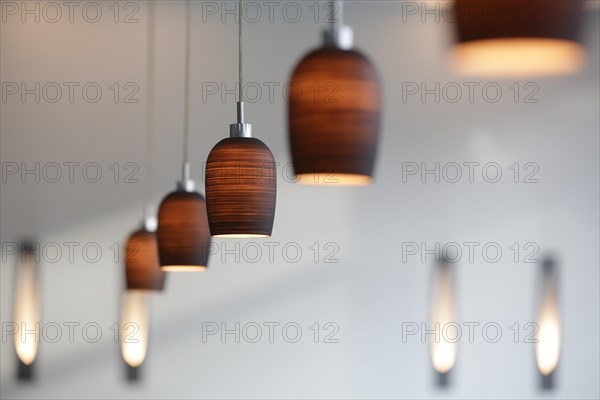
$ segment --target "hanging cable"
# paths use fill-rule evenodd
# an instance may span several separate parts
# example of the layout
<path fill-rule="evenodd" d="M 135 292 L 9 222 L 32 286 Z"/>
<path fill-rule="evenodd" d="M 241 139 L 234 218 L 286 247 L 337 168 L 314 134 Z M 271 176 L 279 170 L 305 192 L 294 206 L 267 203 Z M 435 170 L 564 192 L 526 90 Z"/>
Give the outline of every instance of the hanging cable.
<path fill-rule="evenodd" d="M 239 0 L 239 31 L 239 101 L 243 103 L 243 73 L 242 75 L 243 65 L 242 57 L 243 53 L 243 25 L 242 21 L 243 17 L 243 0 Z"/>
<path fill-rule="evenodd" d="M 341 27 L 343 24 L 343 9 L 344 9 L 342 0 L 331 0 L 330 3 L 331 12 L 330 23 L 330 28 L 333 32 L 337 27 Z"/>
<path fill-rule="evenodd" d="M 244 123 L 244 117 L 243 94 L 243 0 L 239 0 L 238 21 L 239 26 L 238 33 L 238 38 L 239 44 L 238 48 L 239 52 L 238 56 L 239 62 L 239 74 L 238 81 L 239 100 L 237 104 L 237 115 L 238 123 Z"/>
<path fill-rule="evenodd" d="M 237 114 L 237 123 L 230 125 L 230 137 L 252 137 L 252 129 L 251 124 L 246 124 L 244 114 L 244 100 L 243 61 L 243 25 L 244 15 L 243 0 L 239 0 L 238 5 L 237 21 L 238 23 L 238 100 L 236 104 Z"/>
<path fill-rule="evenodd" d="M 148 5 L 148 20 L 147 43 L 146 86 L 147 90 L 145 132 L 146 130 L 146 158 L 145 162 L 146 174 L 146 191 L 144 212 L 146 216 L 154 191 L 154 137 L 155 133 L 154 122 L 154 80 L 155 68 L 154 64 L 155 52 L 155 3 L 151 1 Z"/>
<path fill-rule="evenodd" d="M 190 22 L 191 16 L 191 5 L 190 0 L 186 0 L 185 33 L 185 58 L 184 93 L 184 130 L 183 151 L 184 173 L 189 160 L 188 141 L 189 143 L 189 124 L 190 80 L 190 52 L 191 30 Z"/>

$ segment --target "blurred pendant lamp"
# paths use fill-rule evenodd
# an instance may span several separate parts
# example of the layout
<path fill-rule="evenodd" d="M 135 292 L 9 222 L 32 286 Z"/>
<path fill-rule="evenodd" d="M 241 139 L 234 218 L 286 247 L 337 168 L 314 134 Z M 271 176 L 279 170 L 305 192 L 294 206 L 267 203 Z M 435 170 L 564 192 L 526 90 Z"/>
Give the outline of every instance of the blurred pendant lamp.
<path fill-rule="evenodd" d="M 373 65 L 364 55 L 353 49 L 353 33 L 351 28 L 342 24 L 343 5 L 342 1 L 331 1 L 332 13 L 340 16 L 339 24 L 334 20 L 325 33 L 323 46 L 308 53 L 296 67 L 291 77 L 288 110 L 289 138 L 294 169 L 297 181 L 302 184 L 332 186 L 362 186 L 371 184 L 376 156 L 380 125 L 381 109 L 381 90 L 378 75 Z"/>
<path fill-rule="evenodd" d="M 537 341 L 535 344 L 535 354 L 537 366 L 542 378 L 542 387 L 548 389 L 552 388 L 554 383 L 554 374 L 559 362 L 561 346 L 561 326 L 559 309 L 558 290 L 558 278 L 557 267 L 554 259 L 550 257 L 546 257 L 542 262 L 541 271 L 541 283 L 537 323 L 538 332 Z"/>
<path fill-rule="evenodd" d="M 149 301 L 147 293 L 139 291 L 125 291 L 122 298 L 121 321 L 121 353 L 124 361 L 127 367 L 127 379 L 131 381 L 135 381 L 139 379 L 139 369 L 145 361 L 148 349 L 150 324 Z"/>
<path fill-rule="evenodd" d="M 156 230 L 156 220 L 151 214 L 149 205 L 154 191 L 153 183 L 154 179 L 153 159 L 154 155 L 154 57 L 155 31 L 155 3 L 151 1 L 148 5 L 147 67 L 147 83 L 146 138 L 146 178 L 147 184 L 146 203 L 144 207 L 144 219 L 141 228 L 130 235 L 125 250 L 125 261 L 126 283 L 128 290 L 163 291 L 166 275 L 160 268 L 155 230 Z"/>
<path fill-rule="evenodd" d="M 477 0 L 456 0 L 456 16 L 457 42 L 453 47 L 451 55 L 454 67 L 458 73 L 488 77 L 500 77 L 515 78 L 533 76 L 549 76 L 573 73 L 581 69 L 586 57 L 586 52 L 579 39 L 583 8 L 583 0 Z"/>
<path fill-rule="evenodd" d="M 184 118 L 183 173 L 182 180 L 178 183 L 177 190 L 169 194 L 162 202 L 159 209 L 157 234 L 160 263 L 163 271 L 201 271 L 206 270 L 208 263 L 208 253 L 211 241 L 206 212 L 206 203 L 204 197 L 199 193 L 195 191 L 195 183 L 190 178 L 190 168 L 188 160 L 189 120 L 190 60 L 190 28 L 191 8 L 190 1 L 186 0 L 185 49 Z"/>
<path fill-rule="evenodd" d="M 217 237 L 240 238 L 267 237 L 271 236 L 276 204 L 276 183 L 275 160 L 269 148 L 260 140 L 252 137 L 252 125 L 245 122 L 244 115 L 242 68 L 243 44 L 242 28 L 243 24 L 243 0 L 239 1 L 239 101 L 237 105 L 237 123 L 230 124 L 230 137 L 222 140 L 211 150 L 207 161 L 205 174 L 206 182 L 207 209 L 211 235 Z"/>
<path fill-rule="evenodd" d="M 27 381 L 33 379 L 33 366 L 38 352 L 39 340 L 33 332 L 38 331 L 40 322 L 40 305 L 38 281 L 39 271 L 33 242 L 28 241 L 21 244 L 19 252 L 19 258 L 17 262 L 14 313 L 14 323 L 16 324 L 14 338 L 15 349 L 18 357 L 17 374 L 17 380 Z M 25 334 L 25 332 L 32 332 L 31 334 Z"/>
<path fill-rule="evenodd" d="M 436 329 L 440 336 L 431 342 L 431 355 L 433 367 L 438 378 L 438 384 L 445 387 L 448 383 L 448 375 L 456 363 L 457 351 L 457 342 L 460 334 L 458 330 L 454 292 L 454 265 L 443 257 L 440 262 L 435 265 L 434 270 L 433 288 L 431 300 L 431 314 L 430 329 Z"/>

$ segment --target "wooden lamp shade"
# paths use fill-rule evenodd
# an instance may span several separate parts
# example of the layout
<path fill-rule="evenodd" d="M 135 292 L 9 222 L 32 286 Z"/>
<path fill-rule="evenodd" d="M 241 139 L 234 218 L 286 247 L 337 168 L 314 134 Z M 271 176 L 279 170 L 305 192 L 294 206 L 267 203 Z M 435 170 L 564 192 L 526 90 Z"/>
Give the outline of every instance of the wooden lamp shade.
<path fill-rule="evenodd" d="M 222 140 L 213 148 L 209 155 L 206 166 L 206 186 L 207 208 L 210 231 L 213 236 L 238 238 L 253 237 L 269 237 L 272 232 L 276 202 L 276 183 L 275 160 L 269 148 L 260 140 L 252 137 L 231 137 Z"/>
<path fill-rule="evenodd" d="M 335 46 L 325 46 L 307 54 L 296 67 L 291 78 L 288 109 L 290 145 L 294 169 L 298 182 L 304 184 L 331 186 L 339 185 L 348 186 L 369 185 L 372 179 L 380 127 L 381 101 L 381 92 L 379 80 L 376 70 L 367 58 L 356 50 L 339 48 Z"/>
<path fill-rule="evenodd" d="M 132 290 L 162 291 L 164 288 L 166 274 L 161 270 L 159 261 L 156 234 L 147 230 L 142 228 L 131 235 L 128 239 L 125 251 L 125 266 L 127 289 Z"/>
<path fill-rule="evenodd" d="M 452 50 L 452 56 L 455 69 L 460 73 L 483 76 L 514 77 L 558 75 L 577 72 L 585 62 L 585 50 L 579 42 L 579 31 L 583 7 L 583 2 L 579 0 L 479 0 L 475 2 L 470 0 L 456 0 L 456 19 L 457 43 Z"/>
<path fill-rule="evenodd" d="M 163 271 L 201 271 L 207 269 L 211 240 L 206 213 L 206 203 L 203 197 L 197 192 L 178 190 L 168 195 L 161 204 L 159 209 L 157 235 L 160 264 Z"/>

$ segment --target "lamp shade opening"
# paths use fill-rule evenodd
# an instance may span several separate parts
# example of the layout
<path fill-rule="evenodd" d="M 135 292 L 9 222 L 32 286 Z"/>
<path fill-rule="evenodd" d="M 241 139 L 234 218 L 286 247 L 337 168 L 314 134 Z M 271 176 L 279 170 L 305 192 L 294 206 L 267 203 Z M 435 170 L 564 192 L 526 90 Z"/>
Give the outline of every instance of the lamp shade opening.
<path fill-rule="evenodd" d="M 206 211 L 206 201 L 199 193 L 181 190 L 170 193 L 161 203 L 158 214 L 157 241 L 160 264 L 163 271 L 202 271 L 207 269 L 211 240 Z"/>
<path fill-rule="evenodd" d="M 162 291 L 165 283 L 166 275 L 160 267 L 156 234 L 145 229 L 140 229 L 132 234 L 128 239 L 125 251 L 125 265 L 127 290 L 135 290 Z"/>
<path fill-rule="evenodd" d="M 574 73 L 581 69 L 586 60 L 586 52 L 579 40 L 583 2 L 578 0 L 524 0 L 482 0 L 475 2 L 468 0 L 456 0 L 456 16 L 457 42 L 451 53 L 451 62 L 457 72 L 470 75 L 513 78 L 533 76 L 550 76 Z"/>
<path fill-rule="evenodd" d="M 369 60 L 357 50 L 326 46 L 311 52 L 302 59 L 293 72 L 289 86 L 288 105 L 289 140 L 294 169 L 298 183 L 311 185 L 332 186 L 363 186 L 371 183 L 376 156 L 380 126 L 381 104 L 381 90 L 377 72 Z"/>
<path fill-rule="evenodd" d="M 257 238 L 270 237 L 272 232 L 276 205 L 276 181 L 275 160 L 269 148 L 260 140 L 252 137 L 230 137 L 222 140 L 213 148 L 209 155 L 206 166 L 206 189 L 208 218 L 211 234 L 216 237 L 241 238 Z"/>

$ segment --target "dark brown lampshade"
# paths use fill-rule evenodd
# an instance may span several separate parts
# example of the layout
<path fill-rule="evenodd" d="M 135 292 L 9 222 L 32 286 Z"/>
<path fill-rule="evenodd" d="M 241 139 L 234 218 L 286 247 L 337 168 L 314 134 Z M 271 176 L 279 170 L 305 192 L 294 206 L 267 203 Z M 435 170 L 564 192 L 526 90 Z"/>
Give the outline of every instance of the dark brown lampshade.
<path fill-rule="evenodd" d="M 170 193 L 162 202 L 159 209 L 157 235 L 160 264 L 163 271 L 191 271 L 206 270 L 208 263 L 208 259 L 211 241 L 206 212 L 206 203 L 204 199 L 199 193 L 181 190 Z"/>
<path fill-rule="evenodd" d="M 156 234 L 145 229 L 140 229 L 132 234 L 128 239 L 125 251 L 125 266 L 127 290 L 136 290 L 161 291 L 164 289 L 166 274 L 161 270 L 159 262 Z"/>
<path fill-rule="evenodd" d="M 212 235 L 220 237 L 269 237 L 272 232 L 276 203 L 276 183 L 275 160 L 269 148 L 259 139 L 244 137 L 236 137 L 223 139 L 213 148 L 209 155 L 206 166 L 206 189 L 208 218 Z"/>
<path fill-rule="evenodd" d="M 513 77 L 558 75 L 579 71 L 585 60 L 585 50 L 579 42 L 579 31 L 583 7 L 583 2 L 579 0 L 477 0 L 456 0 L 456 26 L 458 43 L 452 48 L 452 56 L 455 69 L 461 73 L 484 76 Z"/>
<path fill-rule="evenodd" d="M 293 73 L 290 84 L 289 103 L 289 129 L 291 152 L 296 177 L 299 183 L 330 186 L 342 185 L 346 186 L 367 185 L 371 183 L 376 155 L 380 124 L 381 104 L 381 91 L 377 72 L 367 58 L 357 51 L 326 46 L 311 52 L 303 58 Z"/>

